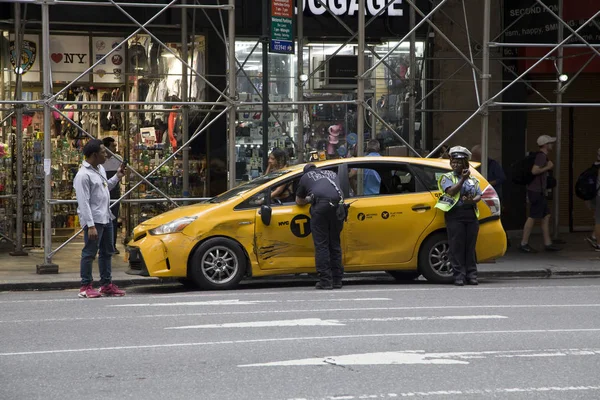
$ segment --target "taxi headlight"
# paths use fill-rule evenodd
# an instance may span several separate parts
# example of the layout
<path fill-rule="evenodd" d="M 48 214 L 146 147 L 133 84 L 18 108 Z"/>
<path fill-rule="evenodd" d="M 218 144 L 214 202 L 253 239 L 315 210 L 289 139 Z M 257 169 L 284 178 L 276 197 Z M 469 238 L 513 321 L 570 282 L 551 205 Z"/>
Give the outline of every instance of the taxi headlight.
<path fill-rule="evenodd" d="M 194 216 L 195 217 L 185 217 L 174 220 L 168 223 L 162 225 L 149 231 L 153 235 L 159 235 L 175 233 L 180 232 L 196 219 L 198 218 Z"/>

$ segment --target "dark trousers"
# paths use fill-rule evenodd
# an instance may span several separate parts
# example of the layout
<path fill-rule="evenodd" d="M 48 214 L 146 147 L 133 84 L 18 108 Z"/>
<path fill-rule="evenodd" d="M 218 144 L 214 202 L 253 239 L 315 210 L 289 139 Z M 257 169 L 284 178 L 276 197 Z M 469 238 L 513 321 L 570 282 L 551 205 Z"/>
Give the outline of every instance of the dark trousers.
<path fill-rule="evenodd" d="M 113 240 L 112 223 L 106 224 L 96 224 L 95 226 L 99 237 L 95 241 L 88 238 L 88 226 L 84 227 L 84 247 L 82 250 L 80 265 L 81 284 L 84 286 L 93 282 L 92 269 L 92 264 L 97 254 L 100 274 L 100 284 L 105 285 L 110 284 L 112 279 L 112 269 L 111 260 L 114 250 Z"/>
<path fill-rule="evenodd" d="M 326 203 L 319 203 L 312 206 L 310 211 L 311 215 L 310 225 L 314 244 L 316 269 L 321 282 L 328 284 L 335 282 L 341 282 L 343 274 L 342 255 L 340 236 L 343 225 L 343 221 L 338 221 L 336 215 L 335 208 Z"/>
<path fill-rule="evenodd" d="M 473 279 L 477 277 L 476 245 L 479 229 L 479 223 L 472 207 L 468 208 L 458 207 L 445 214 L 449 245 L 450 260 L 452 267 L 455 280 Z"/>
<path fill-rule="evenodd" d="M 116 218 L 112 221 L 113 229 L 113 245 L 116 250 L 116 246 L 118 227 L 118 220 L 120 212 L 120 203 L 114 205 L 110 208 L 112 213 L 115 217 Z"/>

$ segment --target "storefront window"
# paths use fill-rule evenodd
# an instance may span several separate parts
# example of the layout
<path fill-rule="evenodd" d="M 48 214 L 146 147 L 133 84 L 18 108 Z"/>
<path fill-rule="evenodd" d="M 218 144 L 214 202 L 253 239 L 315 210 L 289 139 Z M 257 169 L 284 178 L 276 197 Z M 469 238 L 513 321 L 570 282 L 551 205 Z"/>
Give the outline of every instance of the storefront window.
<path fill-rule="evenodd" d="M 303 121 L 298 121 L 298 106 L 279 105 L 275 103 L 297 98 L 297 94 L 296 55 L 269 54 L 270 96 L 272 113 L 269 118 L 268 149 L 263 149 L 261 105 L 239 111 L 238 116 L 236 138 L 236 175 L 238 182 L 255 178 L 262 174 L 262 161 L 263 151 L 269 153 L 275 146 L 284 149 L 289 156 L 288 163 L 297 163 L 299 130 L 302 129 L 306 156 L 318 159 L 327 159 L 354 156 L 357 139 L 357 105 L 342 102 L 356 100 L 358 52 L 357 45 L 347 45 L 339 49 L 340 44 L 330 43 L 311 43 L 304 47 L 304 73 L 310 77 L 304 84 L 303 101 L 316 101 L 316 105 L 303 105 Z M 416 42 L 416 65 L 410 66 L 409 43 L 403 43 L 387 58 L 375 68 L 365 85 L 365 95 L 367 103 L 384 122 L 371 112 L 366 113 L 364 122 L 365 140 L 377 138 L 384 149 L 403 144 L 398 135 L 408 142 L 410 138 L 408 125 L 410 92 L 409 81 L 411 74 L 415 74 L 415 102 L 420 100 L 425 79 L 423 58 L 424 42 Z M 262 91 L 262 65 L 261 44 L 254 41 L 237 41 L 236 46 L 236 56 L 240 63 L 246 62 L 242 71 L 238 72 L 237 85 L 241 101 L 259 102 Z M 399 43 L 391 41 L 366 45 L 371 51 L 365 51 L 365 69 L 371 68 L 377 60 L 373 52 L 382 57 Z M 421 113 L 417 110 L 415 128 L 415 144 L 419 148 L 423 129 Z M 340 101 L 339 105 L 324 102 Z"/>

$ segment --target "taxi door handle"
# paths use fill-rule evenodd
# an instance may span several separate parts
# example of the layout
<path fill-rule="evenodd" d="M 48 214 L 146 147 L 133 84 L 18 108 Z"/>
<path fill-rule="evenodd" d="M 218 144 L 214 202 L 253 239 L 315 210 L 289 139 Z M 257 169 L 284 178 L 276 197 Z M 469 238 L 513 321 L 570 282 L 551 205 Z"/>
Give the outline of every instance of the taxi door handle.
<path fill-rule="evenodd" d="M 412 207 L 413 212 L 414 211 L 423 211 L 430 210 L 431 208 L 431 206 L 424 204 L 419 204 Z"/>

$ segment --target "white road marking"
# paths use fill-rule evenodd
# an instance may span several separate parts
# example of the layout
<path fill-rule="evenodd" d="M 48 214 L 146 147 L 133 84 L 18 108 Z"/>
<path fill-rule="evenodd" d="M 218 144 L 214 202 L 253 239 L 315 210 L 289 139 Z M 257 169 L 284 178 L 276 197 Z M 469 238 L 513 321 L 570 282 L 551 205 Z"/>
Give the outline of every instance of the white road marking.
<path fill-rule="evenodd" d="M 127 346 L 103 347 L 92 348 L 70 349 L 46 350 L 15 352 L 8 352 L 0 353 L 0 357 L 5 356 L 20 356 L 50 354 L 60 354 L 77 353 L 96 352 L 112 350 L 118 351 L 129 350 L 154 349 L 166 348 L 191 347 L 237 344 L 270 343 L 277 343 L 324 340 L 358 339 L 371 338 L 394 337 L 415 337 L 438 336 L 481 335 L 534 334 L 586 333 L 596 333 L 600 332 L 600 328 L 582 329 L 514 330 L 478 331 L 411 332 L 403 333 L 349 335 L 316 336 L 256 339 L 201 342 L 199 342 Z"/>
<path fill-rule="evenodd" d="M 229 300 L 217 300 L 207 301 L 185 302 L 163 303 L 136 303 L 122 304 L 108 305 L 105 307 L 157 307 L 180 306 L 203 306 L 226 305 L 251 305 L 265 303 L 274 303 L 278 301 L 272 300 L 247 300 L 231 299 Z"/>
<path fill-rule="evenodd" d="M 169 327 L 163 328 L 168 330 L 183 329 L 231 328 L 245 328 L 268 327 L 312 326 L 346 326 L 345 322 L 383 322 L 406 321 L 448 320 L 467 320 L 490 319 L 506 319 L 506 316 L 492 315 L 471 315 L 467 316 L 450 316 L 428 317 L 398 317 L 376 318 L 343 319 L 339 320 L 323 320 L 318 318 L 306 319 L 259 321 L 216 324 L 193 325 L 174 327 Z"/>
<path fill-rule="evenodd" d="M 593 308 L 600 307 L 600 304 L 544 304 L 538 305 L 526 304 L 524 305 L 458 305 L 436 306 L 398 307 L 370 307 L 348 308 L 303 309 L 277 310 L 259 310 L 237 311 L 208 312 L 192 313 L 164 314 L 153 314 L 121 316 L 79 317 L 35 319 L 7 320 L 0 320 L 1 324 L 14 323 L 28 323 L 55 322 L 101 320 L 117 320 L 137 318 L 175 318 L 195 316 L 207 316 L 244 315 L 273 314 L 314 313 L 343 312 L 382 311 L 407 311 L 430 310 L 454 310 L 485 309 L 518 309 L 559 308 Z"/>
<path fill-rule="evenodd" d="M 525 393 L 571 392 L 594 391 L 600 390 L 600 386 L 566 386 L 562 387 L 555 386 L 551 387 L 506 388 L 482 389 L 447 390 L 431 391 L 424 392 L 422 391 L 412 392 L 386 393 L 370 394 L 318 397 L 301 397 L 291 398 L 287 400 L 347 400 L 370 399 L 394 399 L 406 397 L 416 398 L 417 397 L 449 396 L 466 395 L 474 395 L 478 396 L 485 395 Z"/>
<path fill-rule="evenodd" d="M 304 326 L 342 326 L 346 325 L 335 320 L 323 320 L 316 318 L 312 318 L 310 319 L 281 320 L 241 322 L 232 323 L 197 325 L 174 327 L 167 327 L 166 330 L 191 329 L 222 328 L 245 328 L 268 327 L 281 327 Z"/>
<path fill-rule="evenodd" d="M 393 299 L 389 298 L 360 298 L 342 299 L 329 298 L 325 299 L 287 300 L 282 301 L 274 300 L 262 301 L 264 300 L 241 300 L 237 299 L 204 301 L 186 302 L 162 303 L 134 303 L 124 304 L 108 305 L 105 307 L 150 307 L 183 306 L 225 305 L 249 305 L 265 303 L 300 302 L 331 302 L 335 301 L 344 302 L 371 301 L 389 301 Z"/>
<path fill-rule="evenodd" d="M 204 298 L 212 297 L 249 296 L 270 296 L 279 294 L 290 295 L 308 295 L 312 296 L 325 294 L 329 295 L 329 293 L 318 293 L 313 289 L 306 288 L 302 290 L 291 290 L 287 291 L 266 289 L 258 291 L 241 289 L 227 293 L 222 292 L 216 293 L 189 293 L 166 295 L 150 295 L 136 294 L 131 296 L 116 298 L 103 298 L 95 301 L 127 301 L 133 297 L 142 299 L 189 298 L 203 297 Z M 561 289 L 573 289 L 579 292 L 583 290 L 592 290 L 596 293 L 598 285 L 567 285 L 545 286 L 522 286 L 518 287 L 510 286 L 480 286 L 469 288 L 469 292 L 478 291 L 505 291 L 507 290 L 531 292 L 533 290 L 538 290 L 543 291 Z M 433 285 L 425 287 L 391 288 L 363 289 L 352 289 L 344 287 L 343 291 L 339 292 L 345 295 L 353 293 L 398 292 L 419 292 L 426 291 L 456 293 L 456 289 L 452 287 L 441 287 Z M 84 302 L 80 299 L 69 296 L 69 298 L 45 299 L 3 300 L 0 304 L 27 303 L 78 302 Z M 64 292 L 74 293 L 74 290 Z"/>
<path fill-rule="evenodd" d="M 490 358 L 526 358 L 581 356 L 591 356 L 600 355 L 600 349 L 575 349 L 559 350 L 552 349 L 548 350 L 524 350 L 502 351 L 463 352 L 427 353 L 422 350 L 414 351 L 382 352 L 344 355 L 319 358 L 311 358 L 241 365 L 237 367 L 299 366 L 336 365 L 344 366 L 363 365 L 399 365 L 422 364 L 470 364 L 466 360 L 475 359 L 479 360 Z"/>

